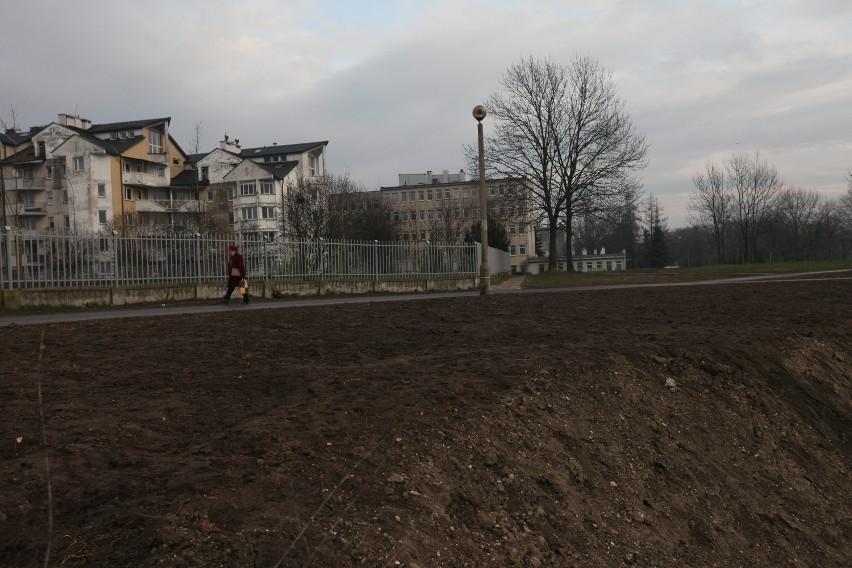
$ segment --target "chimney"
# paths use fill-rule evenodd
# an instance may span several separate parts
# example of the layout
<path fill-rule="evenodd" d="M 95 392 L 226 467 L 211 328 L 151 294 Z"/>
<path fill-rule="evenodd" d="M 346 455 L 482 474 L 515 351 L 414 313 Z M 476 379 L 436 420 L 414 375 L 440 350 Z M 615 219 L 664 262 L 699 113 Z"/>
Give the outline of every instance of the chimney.
<path fill-rule="evenodd" d="M 220 149 L 236 154 L 240 154 L 240 146 L 238 140 L 231 141 L 226 133 L 223 140 L 220 143 Z"/>
<path fill-rule="evenodd" d="M 444 183 L 449 183 L 450 179 L 449 178 L 449 174 L 448 170 L 443 170 L 442 181 Z"/>
<path fill-rule="evenodd" d="M 460 169 L 459 172 L 459 179 L 461 182 L 465 182 L 467 181 L 467 177 L 466 172 L 462 169 Z"/>

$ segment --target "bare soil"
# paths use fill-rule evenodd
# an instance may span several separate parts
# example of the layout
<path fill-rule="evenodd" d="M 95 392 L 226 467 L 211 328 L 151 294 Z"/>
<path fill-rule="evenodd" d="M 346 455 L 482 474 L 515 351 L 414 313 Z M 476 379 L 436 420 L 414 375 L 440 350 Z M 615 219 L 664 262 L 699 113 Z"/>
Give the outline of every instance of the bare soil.
<path fill-rule="evenodd" d="M 840 567 L 852 564 L 852 280 L 834 279 L 512 294 L 462 298 L 244 311 L 237 306 L 223 313 L 1 328 L 0 342 L 0 566 L 41 566 L 49 547 L 50 566 L 185 566 L 270 567 L 659 566 Z M 49 495 L 44 455 L 50 466 Z"/>

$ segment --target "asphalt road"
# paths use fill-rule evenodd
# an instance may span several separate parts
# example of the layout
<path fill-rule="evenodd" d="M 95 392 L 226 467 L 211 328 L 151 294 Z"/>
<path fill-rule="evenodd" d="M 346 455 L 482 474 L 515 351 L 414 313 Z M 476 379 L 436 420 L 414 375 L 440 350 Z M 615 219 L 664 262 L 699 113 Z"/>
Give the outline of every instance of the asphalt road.
<path fill-rule="evenodd" d="M 243 305 L 238 301 L 225 305 L 216 300 L 201 304 L 197 303 L 150 305 L 138 308 L 119 308 L 68 312 L 22 313 L 0 316 L 0 327 L 111 319 L 214 313 L 219 312 L 264 310 L 342 304 L 359 304 L 479 296 L 477 291 L 463 292 L 425 293 L 373 296 L 315 297 L 300 299 L 257 299 L 247 305 Z M 581 291 L 622 289 L 646 287 L 692 286 L 743 283 L 759 281 L 796 281 L 822 279 L 829 276 L 833 279 L 852 280 L 852 269 L 820 272 L 748 276 L 685 282 L 669 283 L 602 285 L 539 289 L 520 289 L 521 277 L 510 277 L 500 285 L 492 288 L 494 294 L 567 293 Z M 851 276 L 839 276 L 838 273 L 847 273 Z"/>

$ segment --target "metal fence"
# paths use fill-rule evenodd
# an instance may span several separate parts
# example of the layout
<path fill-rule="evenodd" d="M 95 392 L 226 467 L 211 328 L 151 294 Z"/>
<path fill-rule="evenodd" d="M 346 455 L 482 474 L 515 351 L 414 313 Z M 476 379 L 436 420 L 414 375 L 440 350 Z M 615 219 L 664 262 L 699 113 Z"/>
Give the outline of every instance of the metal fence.
<path fill-rule="evenodd" d="M 229 245 L 235 243 L 234 237 L 162 235 L 125 237 L 113 234 L 66 234 L 50 232 L 8 231 L 0 235 L 0 280 L 5 288 L 27 288 L 137 285 L 171 283 L 213 283 L 221 281 L 225 274 Z M 427 242 L 320 241 L 278 240 L 270 242 L 245 240 L 236 242 L 245 260 L 249 277 L 262 280 L 383 280 L 448 276 L 459 277 L 475 277 L 479 275 L 480 249 L 478 244 L 442 245 Z M 491 249 L 489 257 L 493 273 L 498 273 L 505 262 L 496 261 L 495 255 L 508 257 L 508 253 Z"/>

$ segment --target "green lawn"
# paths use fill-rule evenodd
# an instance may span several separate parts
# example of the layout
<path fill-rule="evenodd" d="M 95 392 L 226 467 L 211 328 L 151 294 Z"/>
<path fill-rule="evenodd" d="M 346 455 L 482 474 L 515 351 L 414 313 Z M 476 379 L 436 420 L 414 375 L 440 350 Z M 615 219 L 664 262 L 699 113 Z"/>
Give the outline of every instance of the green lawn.
<path fill-rule="evenodd" d="M 616 283 L 621 280 L 640 274 L 670 274 L 674 275 L 695 274 L 749 274 L 772 273 L 793 273 L 827 271 L 834 270 L 852 270 L 852 261 L 820 261 L 816 262 L 778 263 L 745 264 L 737 265 L 718 265 L 690 268 L 666 269 L 641 269 L 616 272 L 570 272 L 548 271 L 541 274 L 527 275 L 523 283 L 523 288 L 543 288 L 559 286 L 589 284 L 602 281 Z"/>

